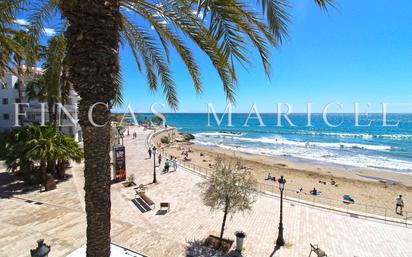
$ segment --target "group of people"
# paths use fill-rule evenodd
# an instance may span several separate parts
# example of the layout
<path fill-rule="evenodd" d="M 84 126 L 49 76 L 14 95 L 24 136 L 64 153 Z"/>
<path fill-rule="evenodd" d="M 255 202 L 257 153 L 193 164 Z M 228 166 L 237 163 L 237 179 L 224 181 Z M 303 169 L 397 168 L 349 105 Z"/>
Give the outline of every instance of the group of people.
<path fill-rule="evenodd" d="M 184 159 L 183 157 L 184 161 L 190 161 L 191 159 L 189 157 L 189 152 L 191 152 L 191 151 L 190 147 L 188 151 L 182 151 L 181 155 L 185 156 L 184 157 Z"/>
<path fill-rule="evenodd" d="M 172 159 L 166 158 L 165 164 L 163 169 L 163 173 L 165 173 L 169 172 L 171 167 L 173 168 L 173 171 L 176 171 L 178 166 L 176 157 L 171 156 L 173 157 L 170 158 Z M 162 155 L 159 154 L 158 160 L 159 162 L 159 166 L 161 165 L 161 161 Z"/>
<path fill-rule="evenodd" d="M 166 158 L 165 164 L 163 170 L 164 173 L 169 172 L 171 167 L 173 168 L 173 171 L 176 171 L 178 166 L 177 162 L 177 158 L 172 156 L 170 158 Z M 162 162 L 163 156 L 160 152 L 158 155 L 158 165 L 160 166 Z M 149 148 L 148 150 L 148 154 L 150 159 L 152 158 L 152 152 L 153 152 L 152 148 Z"/>

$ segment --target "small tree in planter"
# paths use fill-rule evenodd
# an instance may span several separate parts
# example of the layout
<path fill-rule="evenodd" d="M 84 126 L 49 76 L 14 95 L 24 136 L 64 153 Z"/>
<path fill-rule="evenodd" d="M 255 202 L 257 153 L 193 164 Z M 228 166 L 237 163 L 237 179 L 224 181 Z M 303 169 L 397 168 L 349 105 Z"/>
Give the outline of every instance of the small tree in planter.
<path fill-rule="evenodd" d="M 242 169 L 241 160 L 231 161 L 221 158 L 216 158 L 215 171 L 208 180 L 201 184 L 203 200 L 205 204 L 213 210 L 222 210 L 224 213 L 219 240 L 218 249 L 222 246 L 223 237 L 228 213 L 232 218 L 235 213 L 251 210 L 252 206 L 256 199 L 256 181 L 249 170 Z"/>
<path fill-rule="evenodd" d="M 128 176 L 127 181 L 122 184 L 126 187 L 128 187 L 136 185 L 134 181 L 134 175 L 132 174 Z"/>

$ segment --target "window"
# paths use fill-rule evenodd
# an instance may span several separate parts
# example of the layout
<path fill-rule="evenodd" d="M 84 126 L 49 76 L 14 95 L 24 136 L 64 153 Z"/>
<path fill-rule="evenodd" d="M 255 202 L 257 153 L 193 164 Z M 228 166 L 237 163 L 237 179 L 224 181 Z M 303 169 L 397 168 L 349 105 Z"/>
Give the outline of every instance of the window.
<path fill-rule="evenodd" d="M 4 113 L 3 116 L 4 121 L 5 120 L 9 120 L 9 114 L 8 113 Z"/>
<path fill-rule="evenodd" d="M 5 105 L 9 104 L 8 103 L 8 98 L 3 98 L 2 100 L 2 104 Z"/>
<path fill-rule="evenodd" d="M 15 101 L 15 103 L 21 103 L 21 102 L 20 98 L 16 98 Z"/>
<path fill-rule="evenodd" d="M 28 113 L 27 115 L 27 119 L 30 121 L 35 121 L 36 119 L 36 114 L 34 113 Z"/>
<path fill-rule="evenodd" d="M 5 83 L 0 81 L 0 85 L 1 89 L 7 89 L 7 87 Z"/>

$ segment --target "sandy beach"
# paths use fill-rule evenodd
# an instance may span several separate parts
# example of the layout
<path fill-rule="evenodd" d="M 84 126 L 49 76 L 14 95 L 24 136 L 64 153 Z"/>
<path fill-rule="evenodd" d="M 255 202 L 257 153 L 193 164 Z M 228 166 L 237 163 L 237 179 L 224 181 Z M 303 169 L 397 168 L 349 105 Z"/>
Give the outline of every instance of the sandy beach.
<path fill-rule="evenodd" d="M 399 194 L 402 194 L 405 202 L 405 210 L 411 210 L 410 205 L 412 202 L 412 176 L 404 174 L 370 168 L 361 168 L 341 166 L 330 164 L 319 164 L 303 160 L 292 160 L 276 157 L 251 154 L 214 147 L 207 147 L 192 143 L 175 143 L 165 148 L 168 154 L 183 159 L 182 151 L 190 149 L 189 157 L 191 160 L 189 162 L 211 171 L 214 170 L 210 166 L 218 155 L 230 158 L 241 158 L 244 166 L 252 170 L 255 175 L 258 182 L 268 191 L 277 190 L 277 182 L 265 180 L 269 172 L 278 179 L 282 174 L 287 180 L 287 195 L 293 197 L 345 208 L 345 206 L 342 202 L 343 195 L 348 194 L 355 200 L 355 204 L 349 207 L 364 212 L 364 208 L 368 208 L 368 212 L 384 215 L 386 207 L 388 216 L 402 217 L 394 213 L 395 201 Z M 321 196 L 316 198 L 309 193 L 314 187 L 321 192 Z M 304 190 L 300 193 L 296 193 L 300 188 Z M 365 203 L 368 207 L 364 207 Z"/>

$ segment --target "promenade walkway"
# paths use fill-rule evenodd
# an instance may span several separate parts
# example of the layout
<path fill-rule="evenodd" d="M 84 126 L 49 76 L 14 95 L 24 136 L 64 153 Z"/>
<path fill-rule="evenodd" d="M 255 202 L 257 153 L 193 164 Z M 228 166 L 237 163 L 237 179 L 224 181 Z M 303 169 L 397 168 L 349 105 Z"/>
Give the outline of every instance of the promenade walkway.
<path fill-rule="evenodd" d="M 147 194 L 156 204 L 157 210 L 160 202 L 171 202 L 171 211 L 165 215 L 158 215 L 156 210 L 143 213 L 130 201 L 134 198 L 134 189 L 124 188 L 120 183 L 112 185 L 112 242 L 151 257 L 169 257 L 185 256 L 185 249 L 197 240 L 202 240 L 210 234 L 219 235 L 222 218 L 222 211 L 211 212 L 209 208 L 203 205 L 198 185 L 204 179 L 193 172 L 180 168 L 176 172 L 163 175 L 158 167 L 157 179 L 159 184 L 150 184 L 153 179 L 153 159 L 149 159 L 145 145 L 147 133 L 139 128 L 133 128 L 125 139 L 127 170 L 128 175 L 134 174 L 136 184 L 148 184 Z M 284 203 L 284 221 L 286 246 L 274 253 L 274 241 L 276 240 L 279 217 L 279 199 L 269 196 L 259 195 L 252 211 L 248 213 L 236 215 L 227 222 L 225 236 L 234 239 L 234 231 L 243 230 L 247 235 L 243 256 L 254 257 L 267 257 L 271 256 L 294 257 L 308 256 L 310 250 L 309 243 L 317 244 L 327 252 L 328 256 L 343 257 L 405 257 L 412 256 L 412 229 L 401 225 L 386 224 L 382 222 L 363 219 L 303 205 L 288 202 Z M 81 166 L 76 166 L 70 170 L 74 178 L 59 184 L 57 190 L 44 193 L 33 192 L 14 196 L 38 200 L 41 204 L 30 203 L 18 198 L 0 199 L 0 256 L 28 256 L 28 249 L 35 246 L 35 241 L 39 238 L 44 238 L 47 243 L 53 245 L 50 257 L 66 255 L 85 243 L 85 218 L 83 196 L 83 179 Z M 133 132 L 137 132 L 136 140 L 131 137 Z M 11 251 L 14 255 L 6 254 Z"/>

